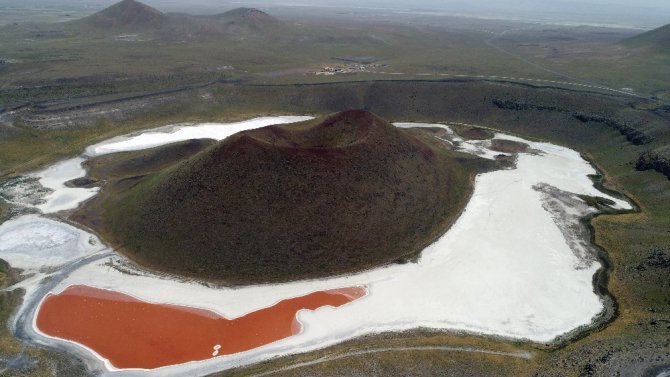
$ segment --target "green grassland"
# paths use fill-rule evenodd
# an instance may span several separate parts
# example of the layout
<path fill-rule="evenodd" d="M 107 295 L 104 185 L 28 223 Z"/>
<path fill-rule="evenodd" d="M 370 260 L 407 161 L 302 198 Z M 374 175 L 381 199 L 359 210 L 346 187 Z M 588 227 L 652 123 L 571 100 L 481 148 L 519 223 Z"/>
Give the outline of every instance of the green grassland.
<path fill-rule="evenodd" d="M 583 30 L 567 28 L 547 28 L 542 30 L 516 31 L 498 39 L 494 43 L 503 50 L 534 67 L 540 66 L 550 71 L 559 73 L 573 81 L 603 85 L 617 89 L 631 90 L 638 95 L 655 98 L 667 104 L 669 100 L 670 77 L 664 73 L 670 65 L 670 55 L 667 47 L 670 40 L 670 30 L 667 26 L 648 32 L 630 37 L 629 31 Z"/>
<path fill-rule="evenodd" d="M 245 8 L 217 15 L 201 16 L 162 13 L 133 1 L 125 1 L 93 16 L 65 23 L 21 23 L 4 26 L 0 31 L 0 107 L 24 102 L 37 103 L 41 101 L 166 89 L 220 80 L 240 80 L 257 83 L 307 83 L 360 80 L 438 78 L 442 75 L 492 76 L 605 84 L 615 89 L 630 88 L 645 96 L 654 95 L 663 100 L 667 99 L 668 75 L 662 74 L 670 63 L 666 51 L 667 30 L 662 28 L 618 44 L 632 33 L 615 29 L 559 28 L 480 20 L 447 20 L 439 26 L 420 23 L 420 19 L 413 24 L 307 19 L 303 22 L 277 20 L 270 15 Z M 367 57 L 365 71 L 333 77 L 313 75 L 321 68 L 342 63 L 338 58 Z"/>
<path fill-rule="evenodd" d="M 625 45 L 650 49 L 663 53 L 668 53 L 668 49 L 670 46 L 670 25 L 666 25 L 641 34 L 628 39 L 623 42 Z"/>
<path fill-rule="evenodd" d="M 62 99 L 67 100 L 84 96 L 113 94 L 166 89 L 219 80 L 242 80 L 260 83 L 303 83 L 369 79 L 426 77 L 439 78 L 441 74 L 464 75 L 493 75 L 543 79 L 552 79 L 553 75 L 525 64 L 485 44 L 488 35 L 482 32 L 390 25 L 335 24 L 322 26 L 315 23 L 283 22 L 263 32 L 223 35 L 219 38 L 200 38 L 182 41 L 176 39 L 184 33 L 173 31 L 175 35 L 167 39 L 149 36 L 144 40 L 131 42 L 118 40 L 114 34 L 96 35 L 58 25 L 44 25 L 42 32 L 29 28 L 6 28 L 0 37 L 0 78 L 0 104 L 10 105 L 17 103 Z M 374 56 L 374 63 L 364 72 L 338 75 L 334 78 L 312 74 L 321 68 L 342 63 L 334 57 Z"/>
<path fill-rule="evenodd" d="M 71 100 L 87 96 L 114 95 L 163 90 L 216 81 L 241 81 L 262 84 L 276 84 L 395 79 L 441 79 L 444 75 L 489 76 L 602 84 L 615 89 L 631 88 L 637 93 L 667 101 L 669 80 L 663 73 L 670 63 L 664 49 L 642 47 L 634 43 L 619 44 L 618 30 L 607 40 L 598 36 L 609 32 L 578 33 L 574 43 L 555 42 L 555 30 L 545 36 L 538 30 L 521 31 L 490 42 L 491 34 L 480 30 L 501 26 L 480 21 L 479 27 L 437 27 L 391 24 L 330 22 L 323 25 L 313 20 L 304 22 L 274 21 L 266 27 L 240 31 L 224 31 L 214 39 L 201 32 L 203 26 L 185 16 L 173 28 L 139 30 L 135 41 L 120 40 L 118 35 L 125 35 L 124 29 L 108 30 L 101 34 L 73 24 L 44 24 L 5 27 L 0 35 L 0 107 L 26 103 L 38 104 L 45 101 Z M 326 76 L 315 75 L 322 67 L 342 64 L 338 57 L 373 57 L 364 72 Z M 620 38 L 630 35 L 622 32 Z"/>
<path fill-rule="evenodd" d="M 646 95 L 652 95 L 667 103 L 670 99 L 668 89 L 670 85 L 670 77 L 661 73 L 670 66 L 670 54 L 638 48 L 631 50 L 628 56 L 616 60 L 614 65 L 612 60 L 600 59 L 583 59 L 566 63 L 559 63 L 546 59 L 538 59 L 539 63 L 549 67 L 552 67 L 585 79 L 595 81 L 614 88 L 633 88 L 636 92 Z"/>
<path fill-rule="evenodd" d="M 8 2 L 3 2 L 0 6 L 0 26 L 18 23 L 53 23 L 73 20 L 79 18 L 87 16 L 89 12 L 85 8 L 68 10 L 60 9 L 56 9 L 37 11 L 33 8 L 23 7 L 19 4 L 12 4 Z"/>

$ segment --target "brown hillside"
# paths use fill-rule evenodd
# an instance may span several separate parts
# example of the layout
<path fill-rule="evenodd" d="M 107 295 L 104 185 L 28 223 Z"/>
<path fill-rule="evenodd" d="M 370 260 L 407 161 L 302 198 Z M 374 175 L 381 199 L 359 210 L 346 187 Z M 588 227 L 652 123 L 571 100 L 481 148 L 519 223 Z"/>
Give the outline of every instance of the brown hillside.
<path fill-rule="evenodd" d="M 622 41 L 624 45 L 632 47 L 643 47 L 667 54 L 670 48 L 670 25 L 666 25 L 635 36 Z"/>
<path fill-rule="evenodd" d="M 266 13 L 255 8 L 238 8 L 222 13 L 214 15 L 192 15 L 180 13 L 170 13 L 166 14 L 135 0 L 124 0 L 87 17 L 66 23 L 65 28 L 71 31 L 97 36 L 104 36 L 124 34 L 142 34 L 143 38 L 177 41 L 217 39 L 229 37 L 269 36 L 283 27 L 283 23 Z"/>
<path fill-rule="evenodd" d="M 250 283 L 311 278 L 350 272 L 394 262 L 415 255 L 445 229 L 445 223 L 453 221 L 465 202 L 468 194 L 468 173 L 444 153 L 439 153 L 413 136 L 410 131 L 398 129 L 368 111 L 348 111 L 317 120 L 292 125 L 272 126 L 239 133 L 177 165 L 143 181 L 122 195 L 110 195 L 107 201 L 103 233 L 124 248 L 126 254 L 141 264 L 158 270 L 233 283 Z"/>
<path fill-rule="evenodd" d="M 238 8 L 213 16 L 213 18 L 226 22 L 254 29 L 262 29 L 278 22 L 276 18 L 260 10 L 253 8 Z"/>
<path fill-rule="evenodd" d="M 97 29 L 109 29 L 118 32 L 156 30 L 162 27 L 167 21 L 167 16 L 161 12 L 140 2 L 133 0 L 124 0 L 101 11 L 77 21 L 70 22 L 73 26 L 86 27 Z"/>

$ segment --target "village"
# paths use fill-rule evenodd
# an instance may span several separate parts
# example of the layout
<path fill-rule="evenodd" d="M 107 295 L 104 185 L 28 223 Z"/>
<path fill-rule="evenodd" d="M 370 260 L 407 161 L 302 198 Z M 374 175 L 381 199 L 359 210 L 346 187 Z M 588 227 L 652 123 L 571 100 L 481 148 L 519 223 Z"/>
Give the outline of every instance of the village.
<path fill-rule="evenodd" d="M 327 76 L 341 74 L 349 74 L 363 72 L 370 72 L 382 65 L 374 63 L 372 64 L 350 63 L 348 64 L 343 64 L 327 65 L 314 72 L 315 75 L 323 75 Z"/>

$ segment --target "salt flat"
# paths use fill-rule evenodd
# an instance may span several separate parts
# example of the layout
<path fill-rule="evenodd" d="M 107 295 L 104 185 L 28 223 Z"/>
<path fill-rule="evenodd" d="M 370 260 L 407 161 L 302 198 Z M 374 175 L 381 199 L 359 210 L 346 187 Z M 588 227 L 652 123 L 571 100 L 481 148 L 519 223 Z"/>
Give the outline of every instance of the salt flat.
<path fill-rule="evenodd" d="M 34 173 L 33 176 L 39 179 L 39 183 L 45 188 L 52 191 L 43 198 L 44 202 L 35 206 L 44 213 L 53 213 L 64 210 L 77 208 L 78 204 L 96 195 L 99 190 L 97 187 L 91 188 L 71 188 L 65 186 L 65 182 L 85 176 L 86 172 L 82 165 L 85 160 L 83 157 L 76 157 L 71 159 L 65 160 L 52 165 L 41 171 Z"/>
<path fill-rule="evenodd" d="M 36 215 L 25 215 L 13 220 L 6 221 L 0 225 L 0 257 L 8 262 L 11 266 L 32 272 L 36 270 L 57 267 L 106 248 L 97 237 L 82 230 L 67 224 Z"/>
<path fill-rule="evenodd" d="M 108 261 L 97 261 L 78 268 L 57 284 L 52 292 L 60 292 L 70 285 L 81 284 L 119 291 L 150 302 L 189 305 L 211 310 L 231 319 L 271 305 L 283 299 L 300 296 L 311 292 L 353 286 L 366 286 L 369 295 L 336 309 L 327 307 L 311 312 L 300 312 L 298 318 L 304 327 L 300 334 L 250 351 L 151 371 L 151 375 L 200 375 L 277 356 L 313 350 L 366 334 L 384 331 L 398 331 L 421 327 L 446 330 L 456 330 L 542 342 L 547 342 L 580 326 L 587 325 L 603 310 L 603 304 L 593 288 L 593 275 L 600 267 L 593 248 L 572 238 L 579 235 L 565 231 L 570 227 L 583 227 L 578 218 L 594 212 L 577 195 L 597 195 L 614 200 L 617 208 L 631 208 L 630 204 L 596 190 L 587 175 L 597 172 L 573 150 L 549 144 L 513 138 L 526 143 L 541 153 L 519 155 L 516 168 L 482 174 L 477 177 L 473 194 L 462 215 L 447 233 L 423 251 L 419 262 L 389 266 L 351 275 L 326 279 L 236 288 L 215 287 L 158 276 L 126 266 L 123 258 L 117 256 Z M 171 128 L 165 132 L 152 131 L 89 147 L 86 154 L 95 155 L 156 146 L 157 139 L 169 142 L 197 137 L 220 138 L 229 126 L 209 124 Z M 234 123 L 227 132 L 234 133 L 246 127 L 252 128 L 279 122 L 277 118 L 258 118 L 264 120 Z M 493 156 L 486 143 L 461 141 L 461 150 L 475 152 L 489 158 Z M 113 374 L 144 375 L 143 371 L 118 371 Z M 306 117 L 280 118 L 286 122 L 306 119 Z M 557 213 L 573 214 L 559 220 Z M 110 261 L 121 268 L 110 269 Z M 498 133 L 495 138 L 511 138 Z M 44 336 L 34 333 L 35 337 L 45 340 Z"/>
<path fill-rule="evenodd" d="M 239 122 L 225 124 L 215 123 L 205 123 L 190 125 L 169 126 L 146 132 L 114 138 L 104 142 L 90 146 L 86 150 L 85 155 L 92 157 L 117 152 L 139 150 L 191 139 L 206 138 L 221 140 L 238 132 L 262 127 L 274 124 L 292 123 L 312 119 L 310 116 L 283 116 L 279 117 L 261 117 Z"/>

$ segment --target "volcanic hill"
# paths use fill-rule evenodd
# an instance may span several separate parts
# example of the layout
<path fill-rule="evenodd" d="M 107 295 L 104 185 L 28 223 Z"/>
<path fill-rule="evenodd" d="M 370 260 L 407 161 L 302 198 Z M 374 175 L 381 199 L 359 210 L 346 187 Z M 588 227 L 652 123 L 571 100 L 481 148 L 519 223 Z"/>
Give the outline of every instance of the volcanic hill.
<path fill-rule="evenodd" d="M 623 44 L 634 47 L 645 47 L 660 52 L 667 53 L 670 48 L 670 25 L 667 25 L 660 27 L 624 40 Z"/>
<path fill-rule="evenodd" d="M 217 38 L 228 36 L 238 36 L 261 35 L 273 28 L 284 26 L 277 19 L 257 9 L 251 8 L 238 8 L 222 13 L 214 15 L 194 15 L 179 13 L 163 13 L 156 9 L 135 0 L 122 0 L 122 1 L 89 16 L 66 23 L 65 28 L 71 31 L 101 36 L 128 33 L 138 33 L 148 37 L 166 40 L 181 40 Z"/>
<path fill-rule="evenodd" d="M 433 141 L 423 142 L 413 130 L 399 129 L 373 114 L 362 110 L 353 110 L 310 121 L 288 125 L 276 125 L 238 133 L 181 162 L 148 177 L 124 192 L 105 195 L 103 222 L 92 225 L 133 260 L 146 267 L 171 273 L 240 284 L 313 278 L 352 272 L 413 258 L 445 230 L 457 217 L 469 198 L 473 168 L 461 163 Z M 430 135 L 425 140 L 437 140 Z"/>
<path fill-rule="evenodd" d="M 211 18 L 225 24 L 227 28 L 239 28 L 249 30 L 262 30 L 279 22 L 277 19 L 264 12 L 254 8 L 238 8 L 209 17 Z"/>
<path fill-rule="evenodd" d="M 91 29 L 103 29 L 112 30 L 115 32 L 134 32 L 160 29 L 168 20 L 168 16 L 161 12 L 149 6 L 134 0 L 122 0 L 122 1 L 89 16 L 70 22 L 70 25 L 77 27 L 85 27 Z"/>

